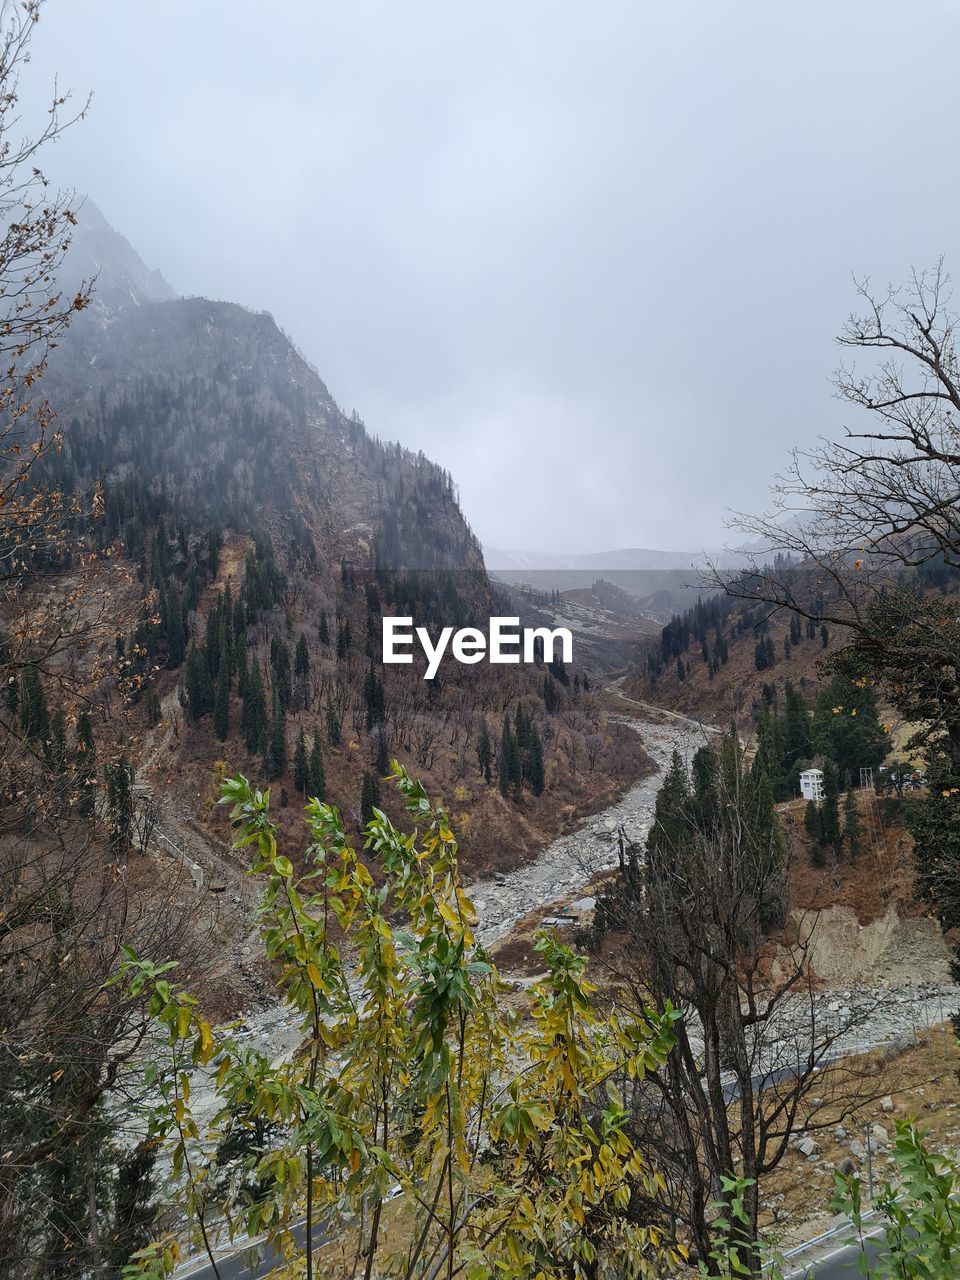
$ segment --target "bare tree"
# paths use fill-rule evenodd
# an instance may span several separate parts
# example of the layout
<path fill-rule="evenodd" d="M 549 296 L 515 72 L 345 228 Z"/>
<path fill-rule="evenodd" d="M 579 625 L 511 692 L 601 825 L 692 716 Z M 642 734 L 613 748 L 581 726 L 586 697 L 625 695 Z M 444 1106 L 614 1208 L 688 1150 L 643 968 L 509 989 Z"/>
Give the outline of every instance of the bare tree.
<path fill-rule="evenodd" d="M 927 740 L 945 736 L 960 749 L 960 685 L 956 656 L 960 648 L 960 625 L 949 603 L 930 594 L 927 575 L 938 565 L 960 567 L 960 361 L 957 350 L 957 317 L 951 307 L 951 283 L 941 263 L 931 271 L 913 273 L 906 288 L 874 292 L 866 280 L 856 284 L 863 310 L 849 318 L 837 340 L 847 358 L 834 377 L 837 396 L 868 417 L 838 441 L 821 440 L 813 449 L 794 451 L 790 467 L 775 483 L 773 508 L 762 516 L 738 515 L 734 525 L 755 540 L 754 560 L 748 572 L 711 572 L 712 580 L 731 594 L 776 609 L 782 608 L 839 629 L 846 642 L 831 661 L 852 675 L 881 679 L 902 718 L 924 724 Z M 851 352 L 869 362 L 858 367 Z"/>
<path fill-rule="evenodd" d="M 667 777 L 646 853 L 620 839 L 620 875 L 600 900 L 598 927 L 610 936 L 603 949 L 621 998 L 630 1009 L 673 1007 L 680 1011 L 675 1051 L 639 1086 L 624 1081 L 636 1136 L 660 1168 L 666 1193 L 652 1198 L 638 1191 L 632 1211 L 656 1220 L 707 1263 L 715 1241 L 717 1206 L 731 1199 L 723 1180 L 740 1178 L 745 1218 L 739 1243 L 749 1274 L 759 1274 L 756 1242 L 763 1181 L 782 1160 L 793 1135 L 821 1127 L 864 1102 L 870 1083 L 850 1068 L 824 1070 L 852 1023 L 823 1025 L 818 1013 L 814 976 L 808 960 L 813 924 L 801 923 L 796 945 L 771 967 L 768 932 L 782 917 L 786 870 L 784 852 L 762 780 L 743 768 L 741 747 L 731 733 L 718 754 L 702 749 L 692 789 L 678 755 Z"/>

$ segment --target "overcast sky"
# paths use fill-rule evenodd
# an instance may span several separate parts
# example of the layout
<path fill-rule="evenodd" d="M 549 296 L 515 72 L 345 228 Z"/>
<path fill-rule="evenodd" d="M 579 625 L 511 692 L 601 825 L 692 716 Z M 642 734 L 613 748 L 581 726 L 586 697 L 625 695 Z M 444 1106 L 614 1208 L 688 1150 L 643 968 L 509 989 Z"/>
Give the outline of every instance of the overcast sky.
<path fill-rule="evenodd" d="M 725 509 L 763 505 L 768 482 L 792 444 L 838 428 L 846 413 L 832 399 L 833 336 L 853 303 L 851 271 L 885 282 L 944 255 L 958 271 L 957 63 L 960 5 L 956 0 L 808 0 L 802 5 L 631 0 L 290 1 L 277 7 L 231 0 L 49 0 L 35 40 L 30 82 L 94 91 L 92 111 L 48 156 L 51 177 L 89 192 L 111 222 L 183 294 L 204 294 L 270 310 L 316 366 L 341 406 L 358 411 L 372 432 L 422 450 L 452 470 L 466 515 L 486 544 L 558 552 L 633 546 L 698 548 L 723 542 Z"/>

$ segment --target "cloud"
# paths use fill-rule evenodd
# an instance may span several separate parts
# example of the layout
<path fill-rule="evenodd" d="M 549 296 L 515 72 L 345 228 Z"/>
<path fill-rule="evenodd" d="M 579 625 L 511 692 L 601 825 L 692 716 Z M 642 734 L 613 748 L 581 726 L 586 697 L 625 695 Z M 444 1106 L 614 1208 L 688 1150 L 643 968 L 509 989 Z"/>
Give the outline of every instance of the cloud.
<path fill-rule="evenodd" d="M 51 79 L 95 92 L 93 113 L 58 145 L 55 176 L 89 191 L 116 227 L 179 289 L 268 308 L 316 364 L 335 396 L 379 434 L 422 448 L 453 471 L 469 519 L 490 543 L 581 551 L 621 545 L 696 546 L 720 541 L 725 508 L 763 506 L 767 481 L 791 447 L 841 422 L 826 379 L 836 357 L 831 340 L 853 302 L 850 271 L 892 279 L 953 249 L 958 179 L 944 162 L 935 121 L 951 120 L 955 108 L 950 41 L 930 38 L 950 17 L 935 0 L 905 8 L 888 0 L 814 1 L 798 10 L 751 2 L 733 6 L 487 0 L 483 5 L 359 0 L 346 6 L 295 0 L 276 12 L 249 2 L 134 6 L 119 0 L 51 1 L 38 31 L 31 85 Z"/>

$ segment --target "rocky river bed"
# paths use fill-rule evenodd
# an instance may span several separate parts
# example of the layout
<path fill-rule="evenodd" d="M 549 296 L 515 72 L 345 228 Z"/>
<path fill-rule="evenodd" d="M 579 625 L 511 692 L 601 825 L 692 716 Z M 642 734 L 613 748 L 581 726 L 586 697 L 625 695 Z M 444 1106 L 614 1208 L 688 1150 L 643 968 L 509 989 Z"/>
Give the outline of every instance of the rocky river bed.
<path fill-rule="evenodd" d="M 618 832 L 621 828 L 628 840 L 643 843 L 650 828 L 657 791 L 675 748 L 688 759 L 705 741 L 705 731 L 693 722 L 675 718 L 662 723 L 624 717 L 623 722 L 642 735 L 644 747 L 657 768 L 634 785 L 618 802 L 583 820 L 576 829 L 555 839 L 529 862 L 509 873 L 480 878 L 466 886 L 479 915 L 478 936 L 488 947 L 507 938 L 517 922 L 534 911 L 574 896 L 598 873 L 618 864 Z M 831 1055 L 909 1039 L 945 1019 L 960 1003 L 960 990 L 938 974 L 933 978 L 920 963 L 911 981 L 884 981 L 881 974 L 868 984 L 828 984 L 814 996 L 813 1025 L 836 1040 Z M 276 1006 L 247 1014 L 240 1037 L 268 1053 L 292 1053 L 299 1039 L 296 1020 Z M 797 1038 L 810 1023 L 810 1007 L 806 1000 L 786 999 L 778 1029 L 772 1030 L 758 1057 L 764 1070 L 795 1058 Z"/>

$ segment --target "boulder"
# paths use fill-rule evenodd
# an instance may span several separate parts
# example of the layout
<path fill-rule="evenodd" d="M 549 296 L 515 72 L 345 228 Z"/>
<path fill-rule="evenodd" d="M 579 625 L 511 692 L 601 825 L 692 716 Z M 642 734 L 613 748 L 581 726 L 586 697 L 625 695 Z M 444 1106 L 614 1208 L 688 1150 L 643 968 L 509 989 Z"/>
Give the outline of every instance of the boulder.
<path fill-rule="evenodd" d="M 870 1133 L 871 1141 L 878 1147 L 886 1147 L 890 1140 L 888 1131 L 882 1124 L 875 1123 L 870 1126 Z"/>
<path fill-rule="evenodd" d="M 894 1111 L 894 1104 L 891 1097 L 888 1095 L 881 1099 L 880 1104 L 881 1110 L 886 1113 L 890 1113 Z"/>
<path fill-rule="evenodd" d="M 817 1142 L 811 1137 L 807 1135 L 800 1140 L 797 1145 L 797 1150 L 810 1161 L 819 1156 L 821 1149 Z"/>
<path fill-rule="evenodd" d="M 849 1148 L 851 1156 L 858 1160 L 863 1160 L 866 1156 L 866 1148 L 862 1141 L 855 1139 L 849 1143 Z"/>

